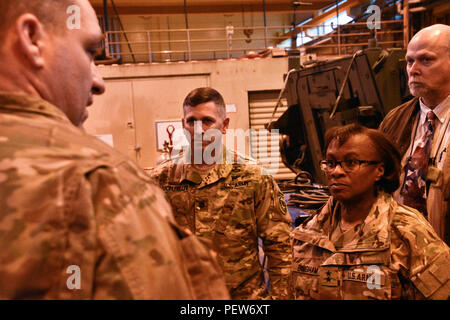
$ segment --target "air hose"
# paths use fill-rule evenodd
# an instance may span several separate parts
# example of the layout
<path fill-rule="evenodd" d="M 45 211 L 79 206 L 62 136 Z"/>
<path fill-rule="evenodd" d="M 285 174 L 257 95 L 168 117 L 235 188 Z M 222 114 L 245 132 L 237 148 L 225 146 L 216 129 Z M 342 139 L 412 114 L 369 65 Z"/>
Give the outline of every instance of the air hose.
<path fill-rule="evenodd" d="M 280 189 L 286 194 L 290 194 L 286 205 L 297 207 L 302 210 L 312 213 L 321 208 L 327 201 L 330 195 L 328 187 L 311 183 L 312 177 L 310 173 L 306 171 L 300 171 L 293 181 L 288 181 L 280 184 Z"/>

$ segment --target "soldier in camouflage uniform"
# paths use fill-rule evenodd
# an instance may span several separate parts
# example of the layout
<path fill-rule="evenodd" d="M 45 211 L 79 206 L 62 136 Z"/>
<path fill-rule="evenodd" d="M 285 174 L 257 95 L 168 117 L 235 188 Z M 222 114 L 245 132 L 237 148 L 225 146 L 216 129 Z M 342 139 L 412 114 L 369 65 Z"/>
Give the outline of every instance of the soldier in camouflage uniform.
<path fill-rule="evenodd" d="M 289 247 L 289 234 L 291 230 L 291 219 L 286 209 L 284 198 L 272 176 L 262 174 L 261 168 L 233 152 L 220 146 L 222 153 L 221 161 L 209 164 L 197 163 L 189 156 L 194 153 L 195 142 L 191 140 L 190 151 L 183 156 L 164 162 L 149 172 L 155 178 L 167 195 L 172 206 L 176 220 L 180 225 L 188 227 L 195 234 L 212 242 L 212 248 L 218 253 L 218 261 L 223 270 L 232 299 L 260 299 L 269 297 L 264 284 L 263 271 L 258 259 L 258 237 L 262 238 L 264 251 L 268 261 L 268 270 L 271 284 L 270 297 L 274 299 L 287 299 L 287 283 L 291 259 Z M 223 134 L 228 126 L 228 119 L 225 114 L 225 104 L 221 95 L 216 90 L 209 88 L 199 88 L 192 91 L 185 99 L 183 125 L 190 133 L 191 137 L 195 134 L 193 129 L 195 120 L 201 122 L 199 128 L 203 134 L 211 129 L 217 129 Z M 204 151 L 208 144 L 203 142 L 200 148 Z"/>
<path fill-rule="evenodd" d="M 220 299 L 229 297 L 220 269 L 210 252 L 195 236 L 175 225 L 169 204 L 164 199 L 164 194 L 135 163 L 92 136 L 79 129 L 86 118 L 86 105 L 92 103 L 92 95 L 104 92 L 104 84 L 95 67 L 91 53 L 103 38 L 94 11 L 87 0 L 62 1 L 58 0 L 3 0 L 0 4 L 0 150 L 0 299 Z M 78 5 L 81 9 L 81 30 L 66 30 L 64 17 L 69 4 Z"/>
<path fill-rule="evenodd" d="M 322 210 L 297 228 L 292 233 L 293 260 L 290 287 L 295 299 L 448 299 L 450 295 L 450 251 L 446 244 L 440 239 L 425 218 L 415 209 L 398 204 L 390 194 L 399 187 L 400 161 L 400 154 L 382 132 L 355 125 L 332 128 L 326 135 L 326 159 L 321 164 L 328 178 L 332 196 Z"/>

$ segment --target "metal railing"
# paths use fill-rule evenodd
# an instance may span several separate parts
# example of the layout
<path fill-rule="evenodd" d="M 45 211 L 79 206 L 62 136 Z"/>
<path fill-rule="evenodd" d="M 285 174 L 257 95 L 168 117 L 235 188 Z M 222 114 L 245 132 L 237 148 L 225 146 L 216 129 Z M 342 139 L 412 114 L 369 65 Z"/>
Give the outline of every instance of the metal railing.
<path fill-rule="evenodd" d="M 130 62 L 132 56 L 134 61 L 146 63 L 240 58 L 251 52 L 260 52 L 280 45 L 283 41 L 291 40 L 287 32 L 293 29 L 289 26 L 236 27 L 228 26 L 223 28 L 175 29 L 132 31 L 111 31 L 106 33 L 105 46 L 107 55 L 115 58 L 120 57 L 123 63 Z M 363 47 L 369 45 L 369 38 L 376 36 L 378 45 L 385 47 L 402 47 L 403 43 L 402 20 L 392 20 L 390 21 L 381 21 L 382 30 L 369 30 L 365 22 L 352 23 L 335 27 L 331 33 L 323 34 L 319 31 L 333 26 L 321 25 L 309 25 L 295 28 L 299 32 L 295 37 L 299 36 L 301 44 L 308 37 L 309 42 L 295 48 L 330 48 L 334 50 L 336 55 L 349 50 L 353 47 Z M 283 47 L 292 47 L 290 43 Z"/>

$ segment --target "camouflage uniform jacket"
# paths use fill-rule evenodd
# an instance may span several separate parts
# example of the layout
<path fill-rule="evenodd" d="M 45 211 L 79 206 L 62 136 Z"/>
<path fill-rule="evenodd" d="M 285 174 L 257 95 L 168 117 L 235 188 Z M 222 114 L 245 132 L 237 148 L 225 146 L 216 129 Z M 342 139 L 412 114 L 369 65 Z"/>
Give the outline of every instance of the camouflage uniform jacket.
<path fill-rule="evenodd" d="M 400 205 L 389 195 L 381 193 L 362 224 L 339 234 L 337 238 L 331 236 L 338 225 L 337 217 L 340 205 L 332 197 L 321 211 L 298 227 L 292 233 L 293 262 L 290 285 L 294 298 L 300 299 L 447 299 L 450 295 L 450 251 L 446 244 L 438 237 L 431 226 L 419 212 L 412 208 Z"/>
<path fill-rule="evenodd" d="M 270 294 L 273 299 L 287 298 L 287 282 L 291 261 L 289 237 L 291 229 L 291 219 L 287 211 L 283 196 L 272 176 L 261 174 L 261 167 L 237 157 L 234 152 L 226 151 L 223 158 L 236 159 L 230 163 L 217 164 L 203 178 L 183 160 L 178 159 L 164 162 L 150 172 L 151 176 L 156 179 L 167 195 L 172 206 L 176 220 L 181 226 L 185 226 L 198 236 L 211 240 L 214 249 L 218 255 L 218 261 L 223 270 L 232 299 L 259 299 L 268 297 L 264 284 L 263 273 L 258 256 L 258 237 L 262 238 L 264 251 L 268 259 L 268 267 L 271 284 Z"/>
<path fill-rule="evenodd" d="M 219 299 L 229 297 L 219 266 L 201 269 L 210 258 L 210 250 L 199 243 L 196 237 L 185 232 L 174 224 L 170 206 L 164 199 L 164 194 L 135 163 L 97 139 L 76 128 L 58 108 L 40 99 L 20 94 L 0 94 L 0 299 Z"/>

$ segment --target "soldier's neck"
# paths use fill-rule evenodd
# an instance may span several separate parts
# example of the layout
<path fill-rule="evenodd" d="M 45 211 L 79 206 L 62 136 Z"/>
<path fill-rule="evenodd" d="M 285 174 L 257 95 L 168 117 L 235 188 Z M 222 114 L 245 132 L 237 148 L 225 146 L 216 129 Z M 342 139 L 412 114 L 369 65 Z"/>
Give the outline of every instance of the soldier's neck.
<path fill-rule="evenodd" d="M 189 155 L 188 158 L 190 158 L 191 167 L 202 171 L 207 171 L 213 167 L 218 163 L 221 164 L 222 154 L 221 152 L 217 153 L 217 158 L 216 155 L 216 150 L 212 150 L 210 154 L 205 155 L 204 149 L 200 150 L 196 150 L 192 147 L 189 151 Z M 206 158 L 204 157 L 209 156 L 209 158 L 204 159 Z"/>
<path fill-rule="evenodd" d="M 345 202 L 341 203 L 341 209 L 340 216 L 341 224 L 342 228 L 348 229 L 357 225 L 363 222 L 369 213 L 372 207 L 376 200 L 376 196 L 372 196 L 372 197 L 361 199 L 363 201 L 353 201 L 346 203 Z"/>

